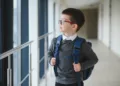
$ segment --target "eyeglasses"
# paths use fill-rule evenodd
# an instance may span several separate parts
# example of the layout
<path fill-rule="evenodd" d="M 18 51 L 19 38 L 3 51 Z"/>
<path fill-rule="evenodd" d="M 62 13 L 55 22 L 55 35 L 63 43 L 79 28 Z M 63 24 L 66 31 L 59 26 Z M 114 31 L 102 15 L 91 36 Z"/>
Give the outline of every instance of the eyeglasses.
<path fill-rule="evenodd" d="M 67 22 L 71 24 L 73 24 L 75 23 L 67 20 L 59 20 L 59 24 L 61 24 L 61 25 L 65 23 L 63 22 Z"/>

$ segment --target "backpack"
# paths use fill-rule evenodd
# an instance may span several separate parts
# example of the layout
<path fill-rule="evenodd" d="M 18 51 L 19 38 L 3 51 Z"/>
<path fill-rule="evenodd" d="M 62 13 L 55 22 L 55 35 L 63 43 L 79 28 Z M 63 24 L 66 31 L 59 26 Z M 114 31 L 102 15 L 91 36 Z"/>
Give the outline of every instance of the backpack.
<path fill-rule="evenodd" d="M 75 62 L 75 64 L 79 63 L 79 59 L 81 55 L 80 54 L 80 48 L 82 44 L 85 39 L 78 37 L 77 37 L 74 43 L 73 52 L 72 54 L 74 62 Z M 59 63 L 59 50 L 62 39 L 62 35 L 61 35 L 57 37 L 56 48 L 55 49 L 54 56 L 56 59 L 56 65 L 54 66 L 54 70 L 55 76 L 58 76 L 57 69 L 57 67 Z M 93 69 L 94 69 L 94 66 L 91 67 L 87 69 L 82 71 L 83 76 L 82 79 L 83 81 L 88 79 L 89 78 L 91 74 Z M 80 72 L 76 72 L 76 76 L 78 81 L 78 85 L 81 86 L 79 84 L 81 83 L 79 83 L 81 78 L 80 77 Z M 91 42 L 86 42 L 91 46 L 92 48 L 92 43 Z"/>

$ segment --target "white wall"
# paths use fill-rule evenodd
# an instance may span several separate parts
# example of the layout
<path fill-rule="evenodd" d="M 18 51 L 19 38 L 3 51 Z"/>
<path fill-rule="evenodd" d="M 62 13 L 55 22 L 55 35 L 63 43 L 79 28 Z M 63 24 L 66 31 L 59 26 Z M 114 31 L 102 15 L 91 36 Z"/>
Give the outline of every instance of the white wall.
<path fill-rule="evenodd" d="M 111 27 L 111 49 L 116 53 L 119 55 L 120 55 L 120 0 L 112 0 L 112 12 L 111 21 L 112 19 L 111 24 L 112 22 Z"/>
<path fill-rule="evenodd" d="M 103 16 L 103 10 L 102 12 L 103 8 L 102 6 L 103 6 L 102 2 L 99 6 L 98 11 L 98 38 L 101 42 L 102 40 L 102 31 L 103 27 L 102 29 L 103 24 L 102 26 Z"/>
<path fill-rule="evenodd" d="M 99 30 L 98 34 L 99 32 L 98 36 L 99 40 L 102 40 L 104 44 L 108 47 L 110 46 L 109 44 L 110 38 L 108 37 L 110 37 L 109 35 L 110 31 L 109 30 L 110 26 L 109 28 L 110 24 L 110 16 L 109 15 L 110 11 L 109 4 L 109 0 L 102 0 L 100 5 L 99 8 L 99 27 L 97 28 L 99 28 L 98 32 Z"/>
<path fill-rule="evenodd" d="M 109 18 L 110 20 L 109 11 L 109 0 L 104 0 L 103 9 L 104 9 L 103 12 L 103 41 L 105 45 L 109 47 L 109 32 L 110 34 L 109 29 L 110 24 L 109 26 L 110 21 Z"/>
<path fill-rule="evenodd" d="M 99 21 L 98 25 L 99 23 L 98 27 L 99 25 L 98 29 L 99 27 L 98 32 L 98 39 L 100 40 L 108 47 L 114 52 L 118 55 L 120 56 L 120 21 L 119 23 L 120 17 L 120 0 L 111 0 L 111 9 L 109 8 L 110 0 L 101 0 L 101 3 L 99 7 L 99 19 L 98 23 Z M 111 17 L 110 14 L 110 9 L 111 11 Z M 111 19 L 111 24 L 110 22 Z"/>

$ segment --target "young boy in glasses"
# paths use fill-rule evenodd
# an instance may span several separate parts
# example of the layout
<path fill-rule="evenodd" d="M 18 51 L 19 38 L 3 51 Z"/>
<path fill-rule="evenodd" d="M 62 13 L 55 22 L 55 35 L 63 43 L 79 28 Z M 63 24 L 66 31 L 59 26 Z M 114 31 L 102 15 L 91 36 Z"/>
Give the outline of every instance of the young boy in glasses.
<path fill-rule="evenodd" d="M 73 57 L 71 56 L 73 52 L 74 41 L 75 41 L 78 36 L 77 37 L 77 32 L 83 25 L 85 21 L 85 19 L 83 13 L 78 9 L 72 8 L 68 8 L 62 11 L 61 19 L 59 21 L 60 26 L 60 30 L 63 34 L 62 35 L 62 41 L 60 45 L 59 52 L 59 62 L 57 66 L 57 71 L 58 75 L 56 77 L 56 81 L 55 86 L 78 86 L 76 75 L 76 72 L 79 72 L 88 68 L 94 65 L 98 62 L 98 59 L 95 53 L 94 52 L 91 48 L 86 41 L 83 42 L 81 46 L 80 53 L 81 53 L 80 60 L 83 60 L 81 59 L 86 58 L 86 61 L 82 62 L 80 61 L 79 63 L 75 64 L 73 61 Z M 56 58 L 54 56 L 56 46 L 57 38 L 57 37 L 53 39 L 50 47 L 48 53 L 49 61 L 52 66 L 55 66 L 57 63 Z M 81 83 L 80 86 L 83 86 L 83 81 L 81 78 L 80 83 Z"/>

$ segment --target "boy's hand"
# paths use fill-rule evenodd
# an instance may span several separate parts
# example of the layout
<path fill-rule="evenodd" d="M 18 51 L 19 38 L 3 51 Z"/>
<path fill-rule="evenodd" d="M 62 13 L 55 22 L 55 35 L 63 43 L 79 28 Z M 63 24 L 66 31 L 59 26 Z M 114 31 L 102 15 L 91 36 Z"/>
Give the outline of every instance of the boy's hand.
<path fill-rule="evenodd" d="M 75 72 L 77 72 L 81 71 L 81 67 L 80 63 L 77 64 L 73 63 L 73 65 Z"/>
<path fill-rule="evenodd" d="M 56 58 L 52 57 L 51 60 L 51 62 L 50 62 L 53 67 L 56 63 Z"/>

